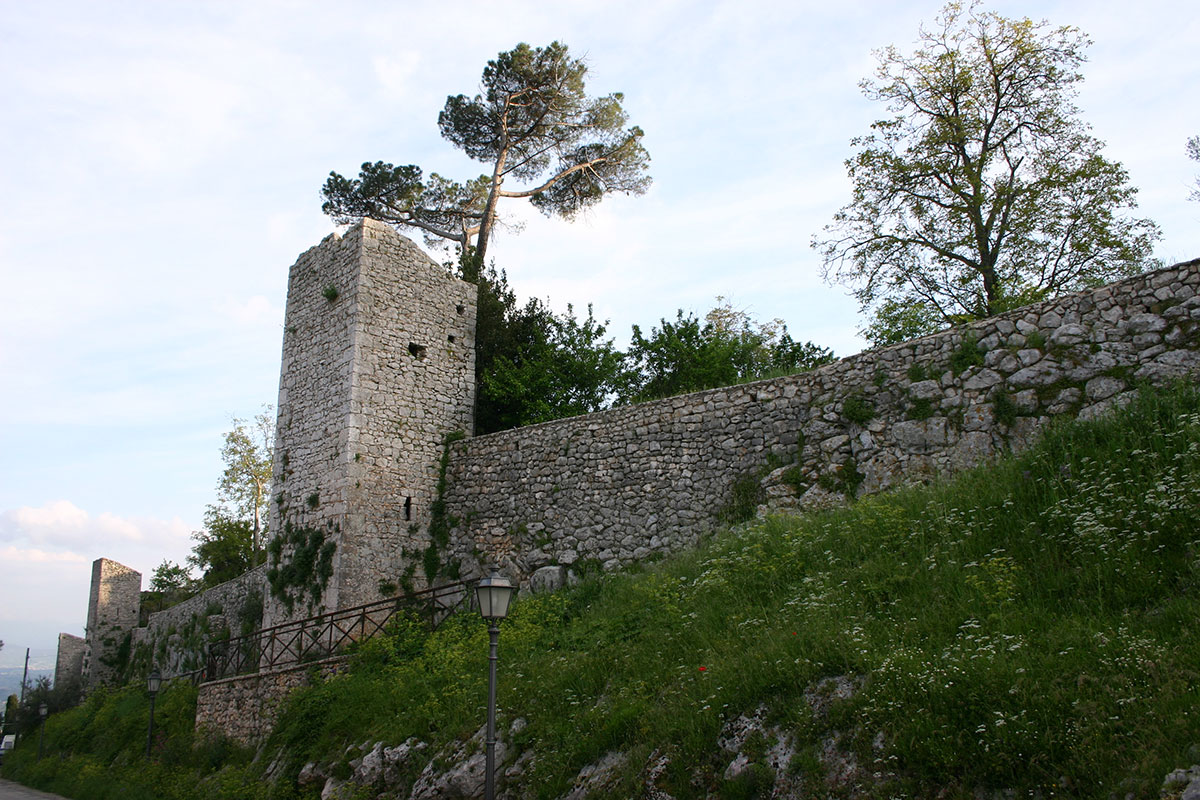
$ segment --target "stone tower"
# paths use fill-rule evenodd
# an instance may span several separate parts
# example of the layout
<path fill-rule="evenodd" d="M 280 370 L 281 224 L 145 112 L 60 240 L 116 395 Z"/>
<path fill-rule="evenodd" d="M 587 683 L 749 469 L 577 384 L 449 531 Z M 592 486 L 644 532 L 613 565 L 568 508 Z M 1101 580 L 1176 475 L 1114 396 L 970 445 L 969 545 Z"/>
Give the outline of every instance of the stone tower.
<path fill-rule="evenodd" d="M 138 626 L 140 607 L 141 573 L 109 559 L 101 558 L 93 562 L 85 643 L 81 672 L 85 689 L 113 683 L 120 675 L 123 663 L 128 658 L 131 630 Z"/>
<path fill-rule="evenodd" d="M 476 289 L 431 260 L 419 247 L 383 223 L 366 219 L 339 236 L 334 234 L 300 256 L 290 269 L 280 381 L 268 561 L 271 591 L 265 607 L 264 627 L 319 612 L 352 607 L 388 596 L 404 585 L 422 586 L 441 456 L 447 436 L 459 432 L 470 434 L 473 426 Z"/>

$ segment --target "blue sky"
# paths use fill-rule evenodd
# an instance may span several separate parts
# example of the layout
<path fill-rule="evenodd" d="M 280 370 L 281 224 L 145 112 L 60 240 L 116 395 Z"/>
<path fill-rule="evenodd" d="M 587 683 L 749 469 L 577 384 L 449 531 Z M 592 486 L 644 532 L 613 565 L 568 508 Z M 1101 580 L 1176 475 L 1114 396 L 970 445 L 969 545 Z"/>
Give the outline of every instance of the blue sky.
<path fill-rule="evenodd" d="M 58 631 L 83 632 L 91 560 L 106 555 L 148 573 L 164 558 L 182 562 L 218 479 L 220 439 L 232 416 L 249 417 L 276 399 L 287 267 L 335 227 L 320 212 L 319 188 L 330 169 L 353 175 L 363 160 L 411 163 L 461 179 L 483 171 L 438 136 L 435 119 L 448 94 L 474 93 L 485 61 L 523 41 L 540 46 L 558 38 L 589 60 L 591 93 L 624 92 L 631 120 L 645 130 L 655 184 L 647 196 L 608 200 L 586 218 L 570 224 L 509 206 L 522 231 L 501 231 L 489 250 L 520 294 L 594 310 L 621 344 L 635 322 L 646 328 L 680 308 L 702 314 L 721 296 L 764 320 L 782 317 L 794 335 L 848 354 L 860 349 L 858 309 L 842 288 L 824 285 L 810 240 L 850 197 L 842 164 L 852 139 L 886 111 L 862 97 L 857 84 L 873 70 L 872 50 L 892 43 L 906 50 L 942 4 L 925 2 L 533 2 L 40 2 L 0 2 L 0 283 L 6 295 L 0 315 L 0 574 L 0 664 L 21 659 L 25 646 L 51 656 Z M 1185 139 L 1200 132 L 1197 59 L 1200 19 L 1184 2 L 1034 2 L 988 4 L 999 13 L 1079 26 L 1093 39 L 1079 101 L 1084 116 L 1140 189 L 1140 212 L 1163 226 L 1157 256 L 1170 262 L 1200 256 L 1200 204 L 1186 200 L 1200 168 L 1185 157 Z"/>

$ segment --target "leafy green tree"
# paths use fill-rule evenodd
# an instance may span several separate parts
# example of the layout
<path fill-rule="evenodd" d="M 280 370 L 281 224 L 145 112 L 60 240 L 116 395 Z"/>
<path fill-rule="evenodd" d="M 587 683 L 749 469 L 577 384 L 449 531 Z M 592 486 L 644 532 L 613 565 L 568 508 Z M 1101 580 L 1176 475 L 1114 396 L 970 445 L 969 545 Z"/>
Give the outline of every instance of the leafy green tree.
<path fill-rule="evenodd" d="M 11 722 L 16 723 L 17 732 L 27 735 L 43 723 L 39 708 L 42 703 L 46 703 L 48 714 L 55 714 L 68 709 L 78 704 L 82 696 L 81 686 L 77 683 L 58 685 L 53 685 L 49 675 L 39 675 L 25 693 L 23 700 L 18 700 L 16 695 L 9 696 L 6 714 L 6 723 Z"/>
<path fill-rule="evenodd" d="M 274 440 L 274 419 L 271 406 L 267 405 L 250 423 L 234 417 L 234 428 L 225 435 L 221 453 L 225 467 L 218 485 L 218 500 L 230 511 L 233 518 L 250 521 L 252 532 L 252 550 L 256 554 L 262 551 L 263 541 L 264 516 L 271 483 Z"/>
<path fill-rule="evenodd" d="M 265 557 L 263 543 L 266 533 L 264 519 L 270 488 L 274 442 L 274 422 L 269 405 L 250 422 L 234 417 L 232 429 L 224 435 L 221 454 L 225 466 L 217 488 L 218 502 L 207 506 L 204 519 L 205 529 L 192 534 L 195 544 L 187 560 L 188 565 L 201 571 L 203 587 L 212 586 L 238 576 L 263 561 Z M 179 576 L 164 562 L 164 582 Z"/>
<path fill-rule="evenodd" d="M 962 319 L 985 317 L 1030 301 L 1103 283 L 1144 269 L 1159 231 L 1153 222 L 1124 215 L 1137 204 L 1124 167 L 1100 154 L 1103 146 L 1081 119 L 1074 101 L 1088 39 L 1078 29 L 1004 18 L 972 4 L 949 3 L 932 29 L 921 28 L 918 49 L 907 55 L 891 46 L 877 52 L 878 75 L 861 83 L 865 96 L 885 103 L 894 116 L 874 122 L 871 133 L 852 140 L 857 153 L 845 163 L 853 186 L 852 200 L 836 214 L 825 239 L 814 237 L 813 245 L 823 255 L 825 279 L 849 285 L 865 311 L 889 299 L 872 325 L 886 333 L 888 319 L 920 324 L 921 332 Z"/>
<path fill-rule="evenodd" d="M 811 369 L 833 360 L 833 353 L 810 342 L 796 343 L 780 319 L 759 325 L 750 315 L 717 298 L 722 304 L 710 311 L 703 320 L 679 310 L 675 321 L 660 320 L 662 328 L 653 328 L 649 337 L 644 336 L 639 326 L 633 326 L 631 346 L 626 356 L 630 373 L 622 398 L 625 402 L 637 402 Z"/>
<path fill-rule="evenodd" d="M 200 587 L 200 582 L 193 579 L 187 567 L 164 559 L 153 571 L 147 590 L 141 593 L 141 612 L 144 618 L 141 624 L 145 624 L 149 614 L 173 606 L 194 595 Z"/>
<path fill-rule="evenodd" d="M 195 544 L 186 562 L 202 572 L 202 586 L 210 587 L 237 577 L 263 561 L 263 552 L 255 549 L 252 523 L 248 520 L 232 518 L 215 506 L 209 506 L 204 519 L 205 529 L 191 534 Z"/>
<path fill-rule="evenodd" d="M 1196 161 L 1200 161 L 1200 136 L 1190 137 L 1187 143 L 1187 152 L 1190 159 Z M 1200 179 L 1197 179 L 1195 187 L 1192 191 L 1189 199 L 1193 200 L 1200 201 Z"/>
<path fill-rule="evenodd" d="M 532 299 L 520 306 L 504 272 L 492 265 L 479 275 L 476 342 L 476 379 L 477 395 L 475 431 L 479 434 L 600 410 L 610 404 L 624 378 L 623 358 L 610 339 L 605 339 L 606 326 L 596 321 L 589 306 L 588 317 L 579 321 L 570 307 L 565 315 L 557 315 L 540 300 Z"/>
<path fill-rule="evenodd" d="M 171 593 L 186 592 L 191 588 L 192 580 L 188 570 L 183 566 L 165 559 L 152 573 L 149 588 L 153 591 L 164 593 Z"/>
<path fill-rule="evenodd" d="M 470 98 L 462 94 L 448 97 L 437 121 L 443 137 L 475 160 L 489 165 L 490 172 L 461 184 L 434 173 L 424 180 L 420 166 L 364 162 L 358 178 L 348 179 L 332 171 L 323 188 L 323 211 L 340 224 L 367 217 L 422 231 L 428 241 L 453 241 L 468 258 L 467 278 L 472 281 L 485 264 L 488 242 L 499 219 L 496 211 L 501 198 L 529 200 L 540 212 L 569 219 L 614 192 L 641 194 L 647 189 L 649 157 L 641 143 L 642 130 L 629 124 L 621 93 L 591 99 L 585 92 L 586 64 L 570 55 L 567 46 L 556 41 L 545 48 L 522 44 L 488 62 L 481 79 L 482 93 Z"/>
<path fill-rule="evenodd" d="M 520 345 L 497 356 L 483 376 L 479 390 L 492 417 L 487 423 L 504 429 L 597 411 L 607 407 L 622 385 L 624 374 L 624 359 L 611 340 L 605 340 L 606 326 L 595 319 L 590 305 L 585 319 L 577 319 L 571 306 L 565 315 L 555 315 L 536 301 L 530 301 L 521 314 L 530 324 Z"/>

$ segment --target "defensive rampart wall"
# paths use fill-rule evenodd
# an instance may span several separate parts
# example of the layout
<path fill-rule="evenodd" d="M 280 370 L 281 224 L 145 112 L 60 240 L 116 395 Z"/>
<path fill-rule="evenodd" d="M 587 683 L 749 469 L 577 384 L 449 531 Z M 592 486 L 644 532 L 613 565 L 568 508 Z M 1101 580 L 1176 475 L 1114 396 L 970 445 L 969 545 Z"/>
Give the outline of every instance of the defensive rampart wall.
<path fill-rule="evenodd" d="M 451 556 L 471 565 L 496 556 L 511 573 L 538 586 L 555 586 L 582 564 L 611 569 L 688 546 L 719 521 L 743 518 L 756 507 L 821 507 L 901 483 L 918 482 L 985 462 L 1007 448 L 1021 449 L 1047 421 L 1061 415 L 1094 416 L 1120 400 L 1140 381 L 1156 383 L 1194 373 L 1200 365 L 1200 261 L 1193 261 L 890 347 L 868 351 L 808 373 L 681 396 L 461 441 L 454 447 L 449 464 L 446 508 L 452 521 Z"/>
<path fill-rule="evenodd" d="M 1200 259 L 893 346 L 865 352 L 808 373 L 691 394 L 454 442 L 454 432 L 469 432 L 474 414 L 474 288 L 454 278 L 386 225 L 366 221 L 302 254 L 291 270 L 282 362 L 268 565 L 152 617 L 148 627 L 134 631 L 140 575 L 111 561 L 96 562 L 84 670 L 89 686 L 116 675 L 123 633 L 132 639 L 134 666 L 178 674 L 198 669 L 207 642 L 285 620 L 387 598 L 414 584 L 476 578 L 494 560 L 528 589 L 555 588 L 585 569 L 614 569 L 692 546 L 710 529 L 772 509 L 824 507 L 898 484 L 930 480 L 1024 446 L 1056 416 L 1094 416 L 1126 398 L 1139 382 L 1159 383 L 1200 372 Z M 268 704 L 297 679 L 285 670 L 276 677 L 239 677 L 201 687 L 204 723 L 220 730 L 249 699 Z"/>
<path fill-rule="evenodd" d="M 179 676 L 203 669 L 207 645 L 212 641 L 238 636 L 256 631 L 262 624 L 264 601 L 269 590 L 266 578 L 266 564 L 260 566 L 236 578 L 211 588 L 167 609 L 149 614 L 147 625 L 133 629 L 132 653 L 135 673 L 140 674 L 156 667 L 165 676 Z"/>

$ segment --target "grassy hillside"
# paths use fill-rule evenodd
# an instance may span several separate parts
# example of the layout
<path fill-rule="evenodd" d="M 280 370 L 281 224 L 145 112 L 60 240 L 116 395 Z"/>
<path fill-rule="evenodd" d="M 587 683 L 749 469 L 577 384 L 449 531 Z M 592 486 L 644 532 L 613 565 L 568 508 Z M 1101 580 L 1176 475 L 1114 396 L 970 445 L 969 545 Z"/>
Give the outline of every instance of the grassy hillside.
<path fill-rule="evenodd" d="M 1200 399 L 1194 389 L 1144 394 L 1114 419 L 1053 427 L 1034 451 L 941 485 L 865 499 L 842 511 L 759 522 L 718 536 L 704 549 L 657 563 L 636 574 L 598 576 L 564 592 L 522 598 L 501 634 L 500 728 L 511 732 L 509 757 L 526 753 L 514 783 L 520 796 L 553 798 L 569 792 L 581 769 L 602 762 L 612 767 L 593 785 L 599 797 L 768 797 L 772 790 L 827 796 L 969 797 L 1012 790 L 1017 796 L 1158 797 L 1166 773 L 1200 761 L 1200 531 Z M 448 743 L 469 738 L 484 721 L 487 643 L 483 622 L 465 615 L 431 634 L 403 621 L 356 653 L 352 671 L 297 693 L 256 763 L 215 743 L 194 751 L 185 725 L 188 690 L 177 688 L 179 721 L 149 769 L 143 759 L 145 715 L 136 692 L 110 694 L 49 722 L 45 744 L 53 756 L 35 764 L 36 739 L 9 758 L 4 775 L 79 797 L 105 797 L 105 781 L 122 783 L 121 797 L 316 797 L 322 782 L 295 785 L 306 762 L 337 778 L 349 777 L 366 744 L 410 742 L 414 755 L 394 766 L 390 792 L 406 786 Z M 127 744 L 102 749 L 93 732 L 106 714 Z M 108 771 L 85 782 L 69 776 L 93 765 Z"/>

